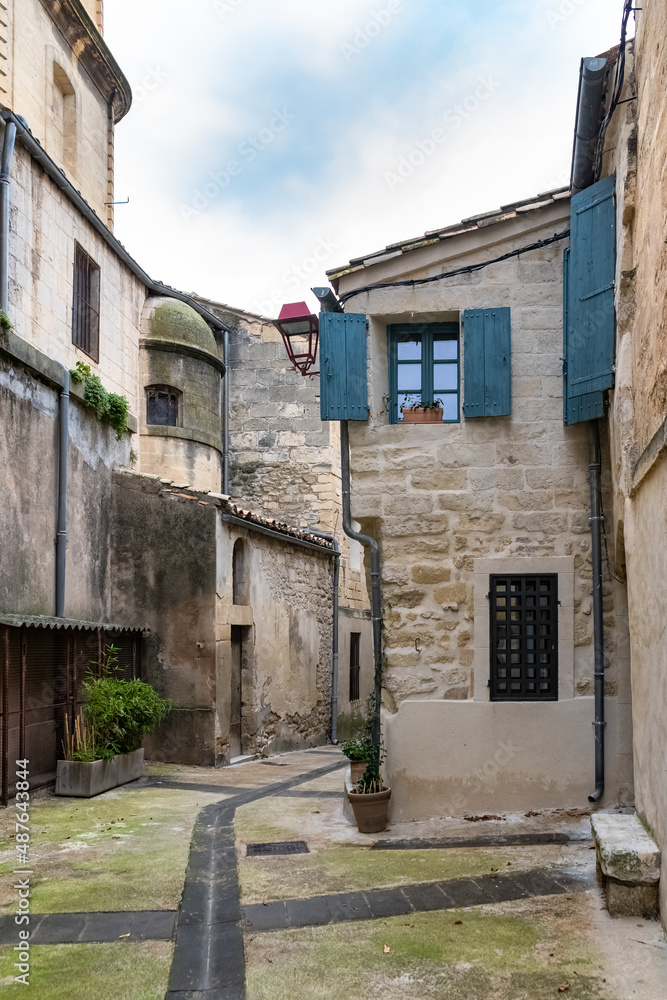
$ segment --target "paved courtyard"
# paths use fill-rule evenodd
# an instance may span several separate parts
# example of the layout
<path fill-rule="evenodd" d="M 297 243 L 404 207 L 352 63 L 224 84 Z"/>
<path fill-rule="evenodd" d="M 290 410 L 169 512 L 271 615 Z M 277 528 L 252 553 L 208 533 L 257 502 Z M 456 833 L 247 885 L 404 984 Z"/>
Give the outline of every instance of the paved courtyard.
<path fill-rule="evenodd" d="M 381 835 L 361 835 L 342 813 L 343 758 L 335 748 L 320 748 L 220 770 L 151 764 L 140 781 L 87 801 L 42 796 L 32 807 L 31 984 L 40 1000 L 144 1000 L 166 996 L 172 1000 L 311 1000 L 317 998 L 404 1000 L 536 1000 L 563 995 L 581 1000 L 664 1000 L 667 995 L 667 948 L 659 925 L 646 920 L 608 918 L 596 879 L 588 818 L 575 812 L 485 818 L 395 826 Z M 0 907 L 0 984 L 9 996 L 13 980 L 14 911 L 12 813 L 0 815 L 3 874 Z M 278 842 L 290 853 L 273 853 Z"/>

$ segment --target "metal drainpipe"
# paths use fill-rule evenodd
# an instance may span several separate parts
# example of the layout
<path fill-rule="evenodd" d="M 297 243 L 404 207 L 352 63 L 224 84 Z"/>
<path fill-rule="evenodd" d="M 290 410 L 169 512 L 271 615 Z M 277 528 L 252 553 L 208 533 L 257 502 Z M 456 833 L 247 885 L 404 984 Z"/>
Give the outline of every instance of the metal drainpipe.
<path fill-rule="evenodd" d="M 374 710 L 373 740 L 376 746 L 380 746 L 381 738 L 382 655 L 382 625 L 381 568 L 380 546 L 376 539 L 353 530 L 351 519 L 350 475 L 349 430 L 347 421 L 341 421 L 341 460 L 343 528 L 347 536 L 358 541 L 365 547 L 370 548 L 371 560 L 371 589 L 374 659 L 375 663 Z"/>
<path fill-rule="evenodd" d="M 604 794 L 605 782 L 605 769 L 604 736 L 606 723 L 604 716 L 604 683 L 605 679 L 602 566 L 601 535 L 602 518 L 601 507 L 601 465 L 599 431 L 598 421 L 590 421 L 589 426 L 589 454 L 592 554 L 593 598 L 595 663 L 595 760 L 595 776 L 596 786 L 593 794 L 589 796 L 589 803 L 598 802 Z"/>
<path fill-rule="evenodd" d="M 229 389 L 229 368 L 228 364 L 229 346 L 229 329 L 224 329 L 224 356 L 225 374 L 223 378 L 223 418 L 224 422 L 223 431 L 223 476 L 222 491 L 224 495 L 229 495 L 229 412 L 230 408 Z"/>
<path fill-rule="evenodd" d="M 16 133 L 16 125 L 12 122 L 6 124 L 5 130 L 0 171 L 0 308 L 7 314 L 8 308 L 9 254 L 9 204 L 10 170 L 14 152 Z"/>
<path fill-rule="evenodd" d="M 70 374 L 66 367 L 62 365 L 64 374 L 64 383 L 60 393 L 59 411 L 60 419 L 58 486 L 57 516 L 56 557 L 55 616 L 64 618 L 66 573 L 67 519 L 67 475 L 68 453 L 68 433 Z"/>
<path fill-rule="evenodd" d="M 599 57 L 581 59 L 581 64 L 576 116 L 571 177 L 572 194 L 576 194 L 594 182 L 596 151 L 601 117 L 604 79 L 606 71 L 606 59 Z"/>
<path fill-rule="evenodd" d="M 339 589 L 340 567 L 340 549 L 334 534 L 317 531 L 309 528 L 310 533 L 331 542 L 334 549 L 334 557 L 333 594 L 332 598 L 333 612 L 332 661 L 331 738 L 332 744 L 337 744 L 338 683 L 339 665 Z"/>

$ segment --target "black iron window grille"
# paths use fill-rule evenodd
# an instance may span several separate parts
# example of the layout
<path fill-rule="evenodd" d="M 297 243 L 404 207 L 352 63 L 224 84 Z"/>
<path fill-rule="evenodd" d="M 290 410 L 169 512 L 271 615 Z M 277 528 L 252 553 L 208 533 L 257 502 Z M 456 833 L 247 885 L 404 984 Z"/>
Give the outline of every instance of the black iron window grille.
<path fill-rule="evenodd" d="M 154 386 L 146 389 L 147 405 L 147 412 L 146 423 L 150 425 L 171 426 L 179 426 L 180 397 L 181 393 L 177 390 L 164 386 Z"/>
<path fill-rule="evenodd" d="M 79 244 L 75 242 L 75 254 L 73 284 L 73 308 L 72 343 L 92 358 L 95 362 L 99 362 L 99 325 L 100 303 L 100 268 Z"/>
<path fill-rule="evenodd" d="M 349 699 L 351 702 L 360 700 L 360 645 L 361 633 L 351 633 L 350 638 L 350 670 Z"/>
<path fill-rule="evenodd" d="M 556 575 L 499 575 L 490 577 L 491 700 L 498 701 L 509 700 L 546 701 L 558 699 L 558 579 Z"/>

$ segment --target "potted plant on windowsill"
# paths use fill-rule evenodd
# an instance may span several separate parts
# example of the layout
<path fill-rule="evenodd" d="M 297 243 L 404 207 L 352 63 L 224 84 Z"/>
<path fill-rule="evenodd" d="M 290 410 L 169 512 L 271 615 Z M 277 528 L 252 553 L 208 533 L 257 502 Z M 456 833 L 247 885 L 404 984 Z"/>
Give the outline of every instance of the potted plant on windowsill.
<path fill-rule="evenodd" d="M 400 407 L 404 423 L 442 423 L 444 411 L 441 402 L 437 400 L 423 400 L 419 397 L 408 397 Z"/>
<path fill-rule="evenodd" d="M 141 743 L 144 736 L 155 728 L 172 710 L 174 703 L 163 698 L 149 685 L 137 679 L 125 680 L 119 676 L 117 648 L 109 644 L 100 662 L 91 664 L 99 669 L 99 676 L 90 669 L 82 686 L 84 705 L 71 733 L 67 721 L 64 746 L 64 759 L 57 762 L 56 795 L 90 797 L 138 778 L 142 775 L 144 753 Z"/>

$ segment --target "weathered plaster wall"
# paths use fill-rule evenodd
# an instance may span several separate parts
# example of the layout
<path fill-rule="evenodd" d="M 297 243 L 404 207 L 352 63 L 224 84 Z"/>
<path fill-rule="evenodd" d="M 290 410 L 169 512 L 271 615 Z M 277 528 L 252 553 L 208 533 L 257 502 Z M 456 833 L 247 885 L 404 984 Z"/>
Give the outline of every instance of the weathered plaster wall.
<path fill-rule="evenodd" d="M 554 734 L 589 749 L 578 757 L 581 777 L 576 795 L 593 782 L 592 707 L 582 733 L 582 699 L 593 694 L 593 653 L 588 474 L 585 426 L 562 426 L 562 245 L 547 247 L 476 273 L 415 289 L 386 289 L 353 298 L 347 308 L 369 314 L 369 390 L 372 415 L 367 424 L 351 423 L 353 515 L 382 542 L 386 656 L 385 698 L 394 731 L 404 733 L 403 705 L 410 704 L 410 721 L 432 742 L 434 754 L 453 752 L 451 718 L 472 719 L 467 703 L 486 699 L 489 673 L 487 592 L 475 588 L 476 562 L 493 559 L 499 572 L 547 572 L 553 557 L 568 560 L 573 572 L 570 605 L 561 609 L 561 643 L 572 652 L 561 661 L 561 701 L 551 708 L 535 705 L 535 717 L 552 718 Z M 388 425 L 383 398 L 388 393 L 386 327 L 389 322 L 456 320 L 463 309 L 510 305 L 512 312 L 512 414 L 508 417 L 463 420 L 460 424 L 425 426 Z M 341 293 L 359 284 L 425 275 L 496 256 L 567 226 L 570 205 L 565 201 L 516 220 L 410 253 L 341 280 Z M 631 801 L 632 789 L 626 608 L 623 588 L 604 581 L 609 709 L 618 701 L 618 733 L 610 737 L 619 751 L 609 758 L 606 804 Z M 405 775 L 403 817 L 413 809 L 411 791 L 429 772 L 431 754 L 404 756 L 402 739 L 395 739 L 388 763 L 389 773 Z M 555 764 L 535 725 L 527 749 L 534 774 L 551 775 Z M 571 803 L 567 765 L 558 779 L 546 782 L 552 807 Z M 431 813 L 441 814 L 452 794 L 444 774 L 430 783 Z M 486 809 L 504 809 L 507 789 L 500 780 L 481 789 Z M 518 737 L 524 717 L 510 707 L 501 715 Z M 465 387 L 465 343 L 461 378 Z M 487 704 L 490 719 L 498 708 Z"/>
<path fill-rule="evenodd" d="M 109 142 L 108 110 L 104 98 L 60 32 L 40 0 L 14 0 L 8 13 L 7 75 L 2 78 L 5 93 L 0 96 L 2 103 L 27 119 L 33 133 L 52 157 L 63 169 L 102 219 L 107 219 L 108 183 L 108 155 L 114 151 Z M 62 114 L 54 81 L 54 62 L 64 70 L 74 91 L 76 126 L 76 152 L 64 157 L 62 133 L 55 124 Z M 94 22 L 101 26 L 101 5 L 94 0 L 88 0 L 86 6 Z"/>
<path fill-rule="evenodd" d="M 218 555 L 216 633 L 218 652 L 218 753 L 226 760 L 229 755 L 228 735 L 231 681 L 231 629 L 233 625 L 244 626 L 242 750 L 246 754 L 268 749 L 275 752 L 323 744 L 331 729 L 332 564 L 327 552 L 319 553 L 226 524 L 219 514 L 217 533 Z M 246 607 L 233 603 L 232 556 L 235 542 L 240 538 L 245 542 L 250 601 Z"/>
<path fill-rule="evenodd" d="M 0 354 L 0 468 L 3 472 L 0 511 L 0 535 L 3 541 L 0 563 L 0 610 L 11 613 L 54 615 L 56 505 L 58 468 L 59 398 L 57 390 L 40 382 L 6 357 Z M 108 621 L 111 613 L 110 590 L 110 513 L 113 466 L 129 461 L 130 435 L 118 443 L 110 426 L 101 424 L 90 410 L 73 399 L 70 403 L 70 436 L 68 470 L 68 530 L 65 616 L 95 621 Z"/>
<path fill-rule="evenodd" d="M 9 283 L 9 313 L 17 334 L 49 357 L 73 368 L 78 360 L 90 365 L 109 391 L 120 393 L 129 399 L 131 412 L 136 414 L 139 400 L 139 342 L 141 314 L 145 298 L 145 287 L 116 257 L 21 146 L 17 144 L 11 175 L 10 196 Z M 99 349 L 99 365 L 72 344 L 72 322 L 74 247 L 76 239 L 100 267 L 101 299 Z"/>
<path fill-rule="evenodd" d="M 112 613 L 119 622 L 130 620 L 146 625 L 152 630 L 145 640 L 142 677 L 177 703 L 177 709 L 147 743 L 147 752 L 155 758 L 211 766 L 215 765 L 215 695 L 216 648 L 215 644 L 216 514 L 213 506 L 203 507 L 195 502 L 182 502 L 174 495 L 166 493 L 156 478 L 130 473 L 114 474 L 112 560 Z"/>

